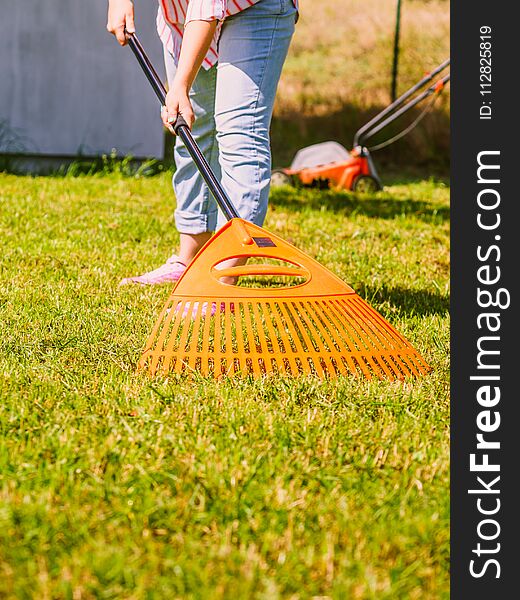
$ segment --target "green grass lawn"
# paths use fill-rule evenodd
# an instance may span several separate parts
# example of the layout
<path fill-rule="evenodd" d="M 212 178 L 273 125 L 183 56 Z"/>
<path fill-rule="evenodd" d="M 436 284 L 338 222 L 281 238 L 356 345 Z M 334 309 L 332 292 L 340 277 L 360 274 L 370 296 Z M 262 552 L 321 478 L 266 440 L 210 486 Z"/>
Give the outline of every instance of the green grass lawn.
<path fill-rule="evenodd" d="M 150 378 L 134 373 L 142 346 L 171 288 L 118 288 L 118 279 L 158 266 L 177 244 L 168 174 L 138 179 L 116 174 L 90 177 L 34 178 L 0 174 L 0 598 L 311 599 L 448 598 L 449 580 L 449 188 L 440 181 L 397 180 L 374 197 L 284 188 L 274 191 L 266 227 L 289 240 L 347 281 L 417 347 L 434 371 L 421 379 L 394 383 L 344 378 L 333 381 L 281 378 L 257 381 L 225 381 Z"/>

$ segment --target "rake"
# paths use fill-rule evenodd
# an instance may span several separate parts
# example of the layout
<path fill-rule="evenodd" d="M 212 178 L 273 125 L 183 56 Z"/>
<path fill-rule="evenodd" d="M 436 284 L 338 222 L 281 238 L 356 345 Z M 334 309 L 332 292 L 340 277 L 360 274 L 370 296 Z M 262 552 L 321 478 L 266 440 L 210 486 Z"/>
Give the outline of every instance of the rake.
<path fill-rule="evenodd" d="M 183 118 L 179 116 L 174 126 L 175 132 L 182 140 L 228 222 L 202 247 L 174 288 L 149 337 L 138 366 L 152 374 L 188 374 L 197 372 L 205 376 L 260 376 L 274 373 L 290 375 L 311 374 L 321 377 L 344 375 L 397 379 L 424 374 L 431 368 L 403 336 L 399 333 L 345 283 L 316 261 L 276 235 L 241 218 L 202 154 Z M 128 35 L 128 42 L 160 101 L 165 104 L 166 90 L 135 35 Z M 229 266 L 230 259 L 239 259 L 247 264 Z"/>

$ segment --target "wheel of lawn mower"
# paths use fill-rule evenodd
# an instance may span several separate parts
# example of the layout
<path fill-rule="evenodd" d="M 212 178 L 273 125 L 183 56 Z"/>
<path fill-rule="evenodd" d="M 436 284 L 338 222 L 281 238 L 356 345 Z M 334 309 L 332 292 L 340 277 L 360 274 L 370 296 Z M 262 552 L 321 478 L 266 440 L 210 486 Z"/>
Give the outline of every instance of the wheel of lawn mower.
<path fill-rule="evenodd" d="M 359 193 L 365 193 L 367 194 L 374 193 L 382 189 L 380 184 L 378 180 L 373 177 L 369 175 L 360 175 L 354 180 L 352 188 L 354 192 Z"/>
<path fill-rule="evenodd" d="M 287 185 L 291 186 L 294 185 L 293 178 L 289 175 L 282 169 L 273 169 L 271 176 L 271 187 L 279 187 Z"/>

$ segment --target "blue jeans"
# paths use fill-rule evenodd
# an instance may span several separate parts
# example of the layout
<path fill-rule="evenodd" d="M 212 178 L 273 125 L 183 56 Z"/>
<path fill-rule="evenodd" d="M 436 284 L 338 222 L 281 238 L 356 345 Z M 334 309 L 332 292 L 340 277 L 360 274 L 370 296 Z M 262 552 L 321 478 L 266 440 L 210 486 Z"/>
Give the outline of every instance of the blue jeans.
<path fill-rule="evenodd" d="M 207 71 L 201 68 L 191 89 L 190 97 L 196 119 L 192 131 L 201 149 L 241 217 L 262 226 L 267 210 L 271 169 L 269 130 L 276 90 L 283 66 L 294 30 L 296 13 L 292 0 L 259 0 L 256 4 L 224 21 L 219 42 L 219 63 Z M 176 141 L 174 154 L 176 166 L 173 182 L 177 202 L 175 221 L 179 233 L 196 234 L 216 230 L 225 220 L 179 137 Z M 166 51 L 165 58 L 168 80 L 172 83 L 176 70 L 175 59 Z"/>

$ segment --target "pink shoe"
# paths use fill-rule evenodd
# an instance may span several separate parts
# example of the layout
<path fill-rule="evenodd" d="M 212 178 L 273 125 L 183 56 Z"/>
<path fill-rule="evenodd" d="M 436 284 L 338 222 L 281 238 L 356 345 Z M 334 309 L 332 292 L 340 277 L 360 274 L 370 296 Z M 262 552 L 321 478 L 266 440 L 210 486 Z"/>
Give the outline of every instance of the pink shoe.
<path fill-rule="evenodd" d="M 120 286 L 134 283 L 144 285 L 151 285 L 178 281 L 186 269 L 186 265 L 183 264 L 176 255 L 172 255 L 166 262 L 166 263 L 154 270 L 139 276 L 125 278 L 120 282 Z"/>

